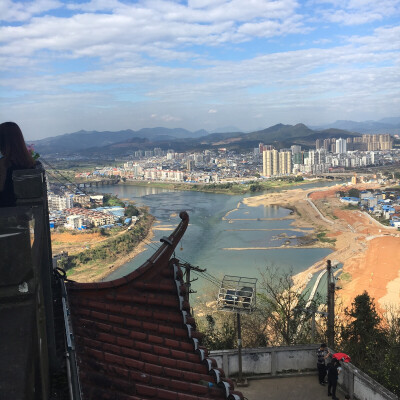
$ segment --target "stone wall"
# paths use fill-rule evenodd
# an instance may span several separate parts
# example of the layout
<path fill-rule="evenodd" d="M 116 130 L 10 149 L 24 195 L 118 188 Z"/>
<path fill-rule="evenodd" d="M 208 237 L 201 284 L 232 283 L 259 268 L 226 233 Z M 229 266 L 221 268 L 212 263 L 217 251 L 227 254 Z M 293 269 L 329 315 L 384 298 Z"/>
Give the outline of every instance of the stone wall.
<path fill-rule="evenodd" d="M 307 345 L 242 349 L 242 374 L 249 378 L 282 376 L 295 373 L 305 373 L 311 371 L 316 371 L 316 351 L 319 345 Z M 342 363 L 343 371 L 339 377 L 339 386 L 354 399 L 363 400 L 398 400 L 398 397 L 386 389 L 350 363 Z M 231 377 L 238 374 L 238 357 L 237 350 L 221 350 L 219 351 L 211 351 L 209 355 L 217 361 L 218 367 L 223 368 L 226 375 Z M 332 349 L 330 353 L 335 353 Z"/>

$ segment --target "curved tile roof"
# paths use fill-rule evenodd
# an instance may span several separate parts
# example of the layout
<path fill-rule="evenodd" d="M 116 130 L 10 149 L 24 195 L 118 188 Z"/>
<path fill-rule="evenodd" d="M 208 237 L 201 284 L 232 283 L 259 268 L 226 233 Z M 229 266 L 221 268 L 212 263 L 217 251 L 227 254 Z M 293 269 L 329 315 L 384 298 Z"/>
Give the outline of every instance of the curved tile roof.
<path fill-rule="evenodd" d="M 139 268 L 126 276 L 110 282 L 88 283 L 67 282 L 67 287 L 75 339 L 81 389 L 84 400 L 141 400 L 150 399 L 183 400 L 218 399 L 243 400 L 243 395 L 239 392 L 234 391 L 233 381 L 224 377 L 224 372 L 218 368 L 215 360 L 209 357 L 207 350 L 199 345 L 201 334 L 197 332 L 194 319 L 190 314 L 190 304 L 185 300 L 186 288 L 182 279 L 183 275 L 177 259 L 171 257 L 178 243 L 188 226 L 189 218 L 186 212 L 182 212 L 180 216 L 182 221 L 169 237 L 161 239 L 163 243 L 153 256 Z"/>

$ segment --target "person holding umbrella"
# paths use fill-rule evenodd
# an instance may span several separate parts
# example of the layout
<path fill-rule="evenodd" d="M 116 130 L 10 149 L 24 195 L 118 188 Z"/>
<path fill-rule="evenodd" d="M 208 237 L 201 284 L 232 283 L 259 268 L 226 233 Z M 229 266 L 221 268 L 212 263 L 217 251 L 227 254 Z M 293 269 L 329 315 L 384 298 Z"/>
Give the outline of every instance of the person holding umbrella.
<path fill-rule="evenodd" d="M 325 361 L 326 359 L 330 354 L 329 350 L 327 350 L 327 345 L 323 342 L 320 347 L 317 351 L 317 366 L 318 372 L 319 382 L 321 385 L 325 385 L 325 382 L 324 382 L 326 374 L 326 368 Z"/>
<path fill-rule="evenodd" d="M 332 355 L 333 358 L 346 363 L 349 363 L 351 360 L 350 356 L 344 353 L 336 353 Z"/>

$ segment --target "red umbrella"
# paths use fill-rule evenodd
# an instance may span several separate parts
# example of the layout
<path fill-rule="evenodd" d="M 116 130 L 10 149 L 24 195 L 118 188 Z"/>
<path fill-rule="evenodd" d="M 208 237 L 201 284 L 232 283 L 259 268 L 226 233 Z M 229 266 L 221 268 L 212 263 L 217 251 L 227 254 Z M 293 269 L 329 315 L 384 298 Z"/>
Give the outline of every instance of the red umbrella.
<path fill-rule="evenodd" d="M 334 353 L 332 357 L 340 361 L 347 363 L 351 361 L 351 357 L 344 353 Z"/>

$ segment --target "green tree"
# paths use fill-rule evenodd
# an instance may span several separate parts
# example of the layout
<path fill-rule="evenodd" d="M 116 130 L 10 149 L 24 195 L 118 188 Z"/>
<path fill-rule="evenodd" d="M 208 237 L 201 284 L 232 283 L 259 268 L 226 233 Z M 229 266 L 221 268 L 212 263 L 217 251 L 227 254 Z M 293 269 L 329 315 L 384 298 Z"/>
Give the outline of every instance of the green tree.
<path fill-rule="evenodd" d="M 233 313 L 223 320 L 221 325 L 217 327 L 216 319 L 210 314 L 206 315 L 207 327 L 202 331 L 203 335 L 202 344 L 211 350 L 232 349 L 236 347 L 236 331 L 233 317 L 236 315 Z"/>
<path fill-rule="evenodd" d="M 360 196 L 360 191 L 358 189 L 354 188 L 353 188 L 348 191 L 348 196 L 350 197 L 354 197 L 359 198 Z"/>
<path fill-rule="evenodd" d="M 105 228 L 101 227 L 99 230 L 100 235 L 103 236 L 107 236 L 109 235 Z"/>
<path fill-rule="evenodd" d="M 388 350 L 383 353 L 384 357 L 379 378 L 382 385 L 386 387 L 398 396 L 400 396 L 400 382 L 399 378 L 400 374 L 400 366 L 399 362 L 400 356 L 400 308 L 395 309 L 390 307 L 386 312 L 383 319 L 384 319 L 385 334 L 388 345 Z"/>
<path fill-rule="evenodd" d="M 382 316 L 377 313 L 373 299 L 371 299 L 368 293 L 364 291 L 363 295 L 356 296 L 350 310 L 346 308 L 345 313 L 348 319 L 343 322 L 340 329 L 341 335 L 341 341 L 340 345 L 342 350 L 350 355 L 354 364 L 378 382 L 397 395 L 400 395 L 400 366 L 399 362 L 400 356 L 400 309 L 395 310 L 391 310 Z"/>
<path fill-rule="evenodd" d="M 125 209 L 124 215 L 127 217 L 137 216 L 139 215 L 139 211 L 134 205 L 130 204 Z"/>
<path fill-rule="evenodd" d="M 124 207 L 125 205 L 125 203 L 116 196 L 114 195 L 108 194 L 104 194 L 103 197 L 103 205 L 108 206 L 115 206 Z"/>
<path fill-rule="evenodd" d="M 258 183 L 253 183 L 255 184 L 251 184 L 250 187 L 250 192 L 256 192 L 262 190 L 262 186 Z"/>
<path fill-rule="evenodd" d="M 377 373 L 376 369 L 381 361 L 381 354 L 387 347 L 387 343 L 384 332 L 381 326 L 382 319 L 377 312 L 373 300 L 365 290 L 364 293 L 356 297 L 353 302 L 351 309 L 345 309 L 345 316 L 348 318 L 341 330 L 342 347 L 345 352 L 350 354 L 355 364 L 365 372 L 375 378 L 377 378 Z"/>

